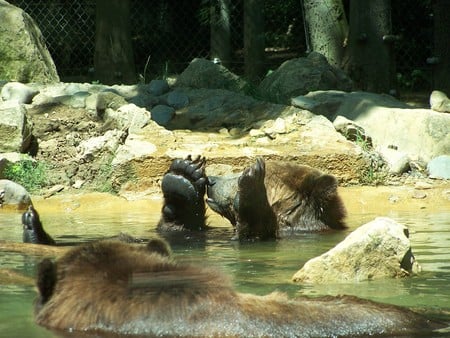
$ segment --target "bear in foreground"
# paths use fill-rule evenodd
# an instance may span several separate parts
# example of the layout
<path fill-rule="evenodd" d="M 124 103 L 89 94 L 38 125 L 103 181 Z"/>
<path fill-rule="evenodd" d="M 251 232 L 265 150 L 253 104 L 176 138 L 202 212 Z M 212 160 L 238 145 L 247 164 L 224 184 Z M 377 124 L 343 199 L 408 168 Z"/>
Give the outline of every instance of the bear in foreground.
<path fill-rule="evenodd" d="M 157 228 L 164 231 L 177 230 L 202 230 L 206 228 L 204 195 L 206 190 L 207 196 L 206 202 L 211 209 L 229 220 L 235 230 L 234 239 L 273 239 L 297 231 L 321 231 L 329 229 L 346 229 L 344 220 L 346 213 L 344 205 L 337 192 L 337 181 L 334 176 L 325 174 L 311 167 L 283 162 L 266 162 L 259 157 L 254 164 L 244 170 L 242 174 L 225 177 L 206 176 L 205 171 L 206 160 L 200 157 L 193 159 L 189 156 L 185 159 L 177 159 L 173 161 L 168 171 L 163 178 L 161 187 L 164 197 L 161 219 Z"/>
<path fill-rule="evenodd" d="M 113 333 L 132 335 L 172 336 L 215 336 L 330 337 L 392 335 L 430 332 L 441 325 L 410 310 L 392 305 L 385 305 L 353 297 L 290 298 L 277 292 L 262 296 L 236 292 L 224 276 L 213 269 L 178 263 L 170 258 L 170 249 L 166 243 L 158 239 L 153 239 L 146 246 L 109 240 L 88 243 L 73 248 L 55 262 L 45 259 L 39 264 L 37 282 L 39 294 L 35 304 L 35 318 L 37 323 L 50 329 L 88 332 L 107 336 Z"/>
<path fill-rule="evenodd" d="M 42 224 L 38 213 L 31 204 L 26 211 L 22 214 L 23 236 L 23 242 L 26 243 L 52 245 L 56 244 L 54 240 L 44 229 Z"/>

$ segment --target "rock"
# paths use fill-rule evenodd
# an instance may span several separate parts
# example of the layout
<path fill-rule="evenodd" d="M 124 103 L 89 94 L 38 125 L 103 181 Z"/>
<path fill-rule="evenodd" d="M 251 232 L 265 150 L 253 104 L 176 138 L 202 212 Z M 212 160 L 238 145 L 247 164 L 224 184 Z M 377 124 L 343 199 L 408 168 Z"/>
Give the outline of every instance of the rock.
<path fill-rule="evenodd" d="M 151 109 L 151 116 L 152 120 L 162 126 L 166 126 L 173 118 L 175 115 L 175 109 L 169 106 L 163 105 L 157 105 Z"/>
<path fill-rule="evenodd" d="M 116 110 L 108 108 L 105 110 L 105 114 L 104 119 L 107 121 L 112 119 L 118 123 L 118 126 L 122 129 L 129 129 L 130 132 L 143 128 L 149 122 L 151 118 L 151 114 L 144 108 L 140 108 L 133 104 L 128 104 L 122 106 Z"/>
<path fill-rule="evenodd" d="M 28 121 L 25 107 L 21 104 L 15 103 L 13 100 L 8 102 L 0 103 L 0 152 L 24 152 L 28 149 L 31 140 L 32 124 Z"/>
<path fill-rule="evenodd" d="M 337 131 L 343 135 L 347 139 L 354 142 L 358 143 L 362 147 L 372 148 L 373 146 L 371 137 L 367 135 L 363 127 L 352 121 L 342 116 L 337 116 L 333 122 L 333 125 Z"/>
<path fill-rule="evenodd" d="M 348 92 L 337 90 L 316 90 L 310 92 L 303 96 L 296 97 L 291 100 L 292 104 L 300 108 L 307 109 L 317 114 L 324 115 L 333 122 L 339 115 L 355 122 L 362 115 L 375 107 L 402 108 L 411 108 L 410 106 L 386 94 L 378 94 L 367 92 L 358 91 L 354 92 Z M 304 107 L 304 102 L 307 102 L 308 107 Z"/>
<path fill-rule="evenodd" d="M 56 68 L 49 52 L 45 44 L 44 39 L 40 30 L 34 21 L 27 13 L 3 0 L 0 0 L 0 21 L 1 25 L 0 36 L 0 78 L 25 83 L 35 82 L 40 83 L 58 82 L 59 79 Z"/>
<path fill-rule="evenodd" d="M 109 91 L 104 91 L 99 93 L 91 95 L 92 99 L 87 100 L 86 104 L 92 109 L 93 103 L 91 100 L 95 100 L 95 104 L 94 108 L 96 112 L 97 117 L 104 118 L 105 111 L 108 107 L 113 110 L 117 110 L 128 103 L 123 97 L 113 92 Z"/>
<path fill-rule="evenodd" d="M 427 168 L 430 178 L 446 179 L 450 179 L 450 155 L 442 155 L 435 158 L 434 158 L 429 162 L 428 163 Z"/>
<path fill-rule="evenodd" d="M 409 162 L 409 158 L 407 154 L 398 150 L 390 148 L 377 148 L 377 150 L 383 159 L 387 164 L 390 173 L 397 174 L 399 175 L 406 172 L 410 169 Z"/>
<path fill-rule="evenodd" d="M 5 178 L 3 175 L 3 172 L 6 166 L 18 162 L 22 160 L 33 160 L 30 156 L 25 154 L 21 154 L 17 152 L 13 152 L 9 153 L 0 153 L 0 179 Z"/>
<path fill-rule="evenodd" d="M 374 149 L 383 149 L 392 148 L 406 154 L 412 162 L 418 160 L 427 162 L 431 159 L 440 155 L 448 154 L 450 147 L 450 115 L 425 109 L 413 109 L 407 105 L 389 96 L 362 92 L 347 93 L 334 91 L 318 91 L 309 93 L 305 96 L 318 102 L 312 111 L 317 114 L 322 114 L 332 121 L 339 115 L 353 121 L 365 129 L 366 133 L 372 137 Z"/>
<path fill-rule="evenodd" d="M 121 143 L 123 143 L 123 136 L 124 132 L 117 130 L 109 130 L 103 135 L 97 137 L 93 137 L 80 143 L 77 149 L 79 153 L 79 158 L 86 161 L 92 161 L 98 154 L 106 152 L 113 155 Z"/>
<path fill-rule="evenodd" d="M 183 108 L 189 105 L 189 97 L 183 92 L 179 90 L 175 90 L 171 92 L 170 92 L 167 97 L 167 105 L 168 105 L 174 108 L 175 110 Z"/>
<path fill-rule="evenodd" d="M 324 56 L 318 53 L 314 52 L 305 57 L 297 58 L 286 61 L 276 70 L 265 77 L 258 87 L 258 94 L 265 99 L 275 102 L 287 104 L 291 104 L 291 99 L 300 95 L 304 95 L 313 90 L 327 90 L 334 89 L 348 91 L 352 89 L 352 82 L 348 76 L 341 70 L 330 65 Z"/>
<path fill-rule="evenodd" d="M 13 101 L 17 103 L 30 104 L 32 101 L 33 97 L 37 95 L 39 91 L 27 85 L 23 84 L 19 82 L 9 82 L 2 87 L 1 92 L 1 96 L 4 101 Z"/>
<path fill-rule="evenodd" d="M 293 281 L 307 283 L 344 283 L 365 281 L 374 279 L 402 277 L 418 272 L 420 268 L 412 253 L 411 248 L 408 229 L 404 226 L 389 218 L 379 217 L 374 220 L 357 228 L 341 242 L 332 249 L 318 257 L 311 259 L 293 276 Z"/>
<path fill-rule="evenodd" d="M 440 112 L 446 113 L 450 113 L 450 100 L 445 93 L 435 90 L 431 93 L 430 98 L 430 108 L 435 111 Z"/>
<path fill-rule="evenodd" d="M 168 92 L 170 88 L 166 80 L 151 80 L 149 84 L 149 89 L 152 94 L 156 96 L 159 96 L 164 94 Z"/>
<path fill-rule="evenodd" d="M 178 77 L 176 83 L 176 87 L 185 87 L 209 89 L 225 89 L 236 92 L 242 92 L 247 86 L 246 82 L 223 66 L 212 62 L 208 60 L 199 58 L 194 58 L 188 66 Z"/>
<path fill-rule="evenodd" d="M 5 179 L 0 179 L 0 191 L 3 191 L 2 196 L 3 194 L 2 201 L 3 199 L 2 206 L 12 207 L 21 210 L 25 210 L 28 206 L 32 204 L 30 195 L 26 189 L 21 185 L 12 181 Z"/>

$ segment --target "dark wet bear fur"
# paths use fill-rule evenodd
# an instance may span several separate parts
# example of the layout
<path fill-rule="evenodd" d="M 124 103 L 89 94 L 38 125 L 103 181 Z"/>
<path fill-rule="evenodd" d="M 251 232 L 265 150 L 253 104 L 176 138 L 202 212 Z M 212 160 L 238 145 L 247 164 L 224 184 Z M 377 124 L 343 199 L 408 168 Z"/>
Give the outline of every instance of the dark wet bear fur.
<path fill-rule="evenodd" d="M 311 167 L 282 162 L 266 162 L 262 159 L 257 159 L 256 163 L 244 170 L 242 174 L 225 177 L 207 177 L 205 173 L 205 160 L 187 158 L 183 160 L 175 160 L 163 179 L 162 189 L 165 199 L 159 228 L 164 230 L 173 229 L 206 229 L 203 195 L 206 186 L 208 197 L 206 201 L 211 209 L 227 218 L 235 228 L 235 239 L 268 239 L 280 237 L 295 231 L 321 231 L 329 229 L 346 229 L 344 220 L 346 213 L 343 203 L 337 192 L 337 181 L 335 177 L 321 172 Z"/>
<path fill-rule="evenodd" d="M 45 258 L 39 265 L 37 283 L 39 294 L 35 304 L 35 318 L 37 323 L 48 328 L 73 332 L 93 333 L 107 337 L 113 333 L 133 335 L 217 337 L 228 336 L 241 337 L 246 336 L 263 337 L 323 337 L 364 336 L 406 334 L 413 332 L 429 332 L 436 325 L 418 314 L 406 309 L 390 305 L 384 305 L 352 297 L 295 298 L 290 300 L 285 294 L 277 293 L 261 296 L 236 292 L 224 276 L 213 269 L 178 263 L 169 258 L 170 250 L 166 244 L 156 239 L 148 246 L 112 241 L 93 242 L 73 248 L 55 262 Z"/>
<path fill-rule="evenodd" d="M 53 239 L 44 229 L 42 224 L 38 213 L 31 204 L 27 210 L 22 214 L 23 236 L 23 243 L 43 244 L 50 245 L 55 245 L 55 241 Z"/>

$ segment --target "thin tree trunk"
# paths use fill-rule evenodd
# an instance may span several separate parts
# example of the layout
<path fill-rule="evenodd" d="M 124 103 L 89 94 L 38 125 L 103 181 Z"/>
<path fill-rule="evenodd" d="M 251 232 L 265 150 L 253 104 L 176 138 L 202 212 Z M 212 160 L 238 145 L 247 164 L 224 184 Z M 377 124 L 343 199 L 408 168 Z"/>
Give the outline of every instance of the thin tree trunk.
<path fill-rule="evenodd" d="M 303 0 L 304 12 L 312 50 L 323 54 L 327 59 L 330 64 L 337 66 L 341 66 L 344 55 L 345 42 L 348 36 L 348 24 L 343 5 L 341 0 Z"/>
<path fill-rule="evenodd" d="M 350 0 L 350 23 L 348 47 L 348 62 L 346 65 L 346 70 L 354 81 L 359 89 L 374 92 L 382 92 L 387 93 L 395 89 L 395 67 L 394 50 L 393 45 L 396 37 L 392 35 L 391 28 L 391 4 L 390 0 L 372 0 L 368 1 L 354 0 Z"/>
<path fill-rule="evenodd" d="M 245 73 L 248 80 L 255 82 L 260 81 L 264 75 L 265 52 L 264 25 L 263 11 L 262 10 L 263 5 L 262 0 L 244 0 L 244 51 Z"/>
<path fill-rule="evenodd" d="M 97 0 L 96 5 L 96 40 L 94 62 L 95 73 L 96 79 L 105 84 L 123 83 L 128 84 L 136 83 L 136 74 L 131 40 L 130 23 L 130 4 L 129 0 Z"/>
<path fill-rule="evenodd" d="M 435 0 L 433 5 L 434 25 L 434 57 L 437 62 L 434 66 L 433 73 L 433 83 L 434 89 L 442 91 L 450 96 L 450 33 L 449 24 L 450 2 L 449 0 Z"/>
<path fill-rule="evenodd" d="M 218 58 L 224 66 L 228 68 L 230 66 L 231 56 L 231 46 L 230 23 L 230 0 L 218 0 L 213 2 L 211 9 L 210 23 L 211 31 L 210 35 L 211 51 L 211 59 Z"/>

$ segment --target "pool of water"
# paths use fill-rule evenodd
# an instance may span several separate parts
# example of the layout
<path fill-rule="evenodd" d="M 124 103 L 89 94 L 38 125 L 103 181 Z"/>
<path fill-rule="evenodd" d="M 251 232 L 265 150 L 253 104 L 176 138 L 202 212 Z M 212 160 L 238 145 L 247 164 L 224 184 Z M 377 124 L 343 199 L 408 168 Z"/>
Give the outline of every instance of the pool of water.
<path fill-rule="evenodd" d="M 348 294 L 383 302 L 435 311 L 450 311 L 450 208 L 442 210 L 430 210 L 389 211 L 374 213 L 351 211 L 348 221 L 350 227 L 347 231 L 322 234 L 302 234 L 292 238 L 269 242 L 241 244 L 229 240 L 232 234 L 228 224 L 218 216 L 210 215 L 209 222 L 214 227 L 204 240 L 196 239 L 173 243 L 172 247 L 175 257 L 179 260 L 208 265 L 221 270 L 231 277 L 238 291 L 264 295 L 275 290 L 286 292 L 292 296 L 301 295 Z M 309 259 L 319 255 L 333 247 L 358 226 L 372 220 L 377 216 L 388 216 L 409 227 L 413 251 L 423 270 L 420 275 L 405 279 L 372 281 L 355 284 L 297 285 L 290 282 L 292 276 Z M 60 204 L 57 208 L 51 201 L 41 201 L 35 205 L 47 230 L 59 244 L 69 244 L 103 238 L 124 232 L 143 239 L 156 236 L 155 226 L 159 218 L 160 201 L 156 200 L 134 207 L 107 205 L 98 200 L 89 208 L 78 208 L 75 203 Z M 57 335 L 33 324 L 32 305 L 35 294 L 34 287 L 30 285 L 12 285 L 4 283 L 0 287 L 0 337 L 57 337 Z M 21 254 L 0 252 L 1 269 L 10 269 L 32 277 L 41 257 L 25 256 Z M 21 212 L 0 212 L 0 231 L 2 240 L 21 242 L 22 231 L 20 223 Z"/>

